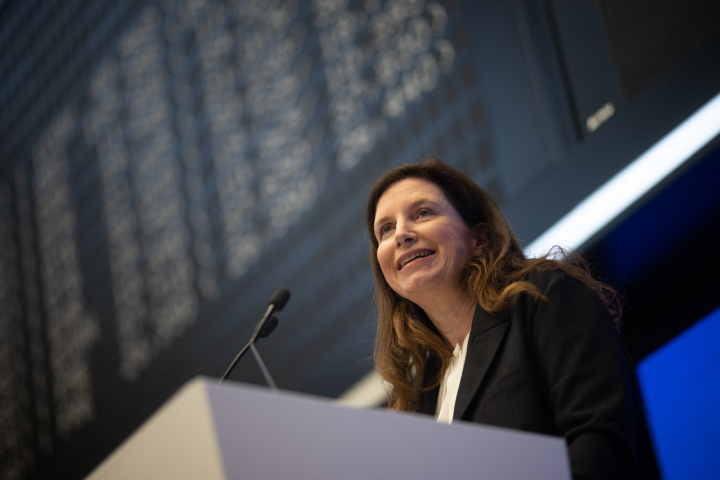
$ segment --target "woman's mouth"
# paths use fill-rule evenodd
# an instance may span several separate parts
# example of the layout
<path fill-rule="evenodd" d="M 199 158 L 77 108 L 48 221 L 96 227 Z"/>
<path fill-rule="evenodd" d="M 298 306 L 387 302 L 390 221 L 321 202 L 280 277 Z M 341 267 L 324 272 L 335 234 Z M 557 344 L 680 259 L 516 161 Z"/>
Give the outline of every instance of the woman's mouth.
<path fill-rule="evenodd" d="M 433 255 L 437 252 L 434 251 L 427 250 L 423 251 L 416 252 L 404 258 L 399 262 L 399 266 L 398 270 L 400 270 L 410 263 L 419 259 Z"/>

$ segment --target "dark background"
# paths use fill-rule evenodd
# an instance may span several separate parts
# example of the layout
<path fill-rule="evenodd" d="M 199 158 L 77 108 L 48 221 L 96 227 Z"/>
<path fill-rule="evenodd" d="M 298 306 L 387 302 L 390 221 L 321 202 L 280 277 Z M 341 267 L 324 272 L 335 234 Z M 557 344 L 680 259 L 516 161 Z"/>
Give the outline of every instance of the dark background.
<path fill-rule="evenodd" d="M 363 213 L 366 191 L 378 175 L 393 165 L 433 154 L 466 173 L 491 194 L 526 245 L 720 91 L 720 19 L 715 2 L 636 2 L 632 9 L 617 1 L 325 1 L 196 0 L 59 2 L 26 0 L 0 2 L 0 454 L 2 478 L 82 478 L 185 382 L 196 375 L 219 377 L 250 334 L 274 289 L 283 285 L 293 292 L 274 335 L 259 346 L 280 388 L 336 398 L 370 370 L 374 329 L 371 277 Z M 720 224 L 720 156 L 717 138 L 580 249 L 595 266 L 595 273 L 625 293 L 625 341 L 634 359 L 643 358 L 720 304 L 716 248 Z M 248 360 L 233 373 L 233 380 L 262 384 L 258 368 Z M 590 129 L 588 119 L 610 102 L 614 115 Z"/>

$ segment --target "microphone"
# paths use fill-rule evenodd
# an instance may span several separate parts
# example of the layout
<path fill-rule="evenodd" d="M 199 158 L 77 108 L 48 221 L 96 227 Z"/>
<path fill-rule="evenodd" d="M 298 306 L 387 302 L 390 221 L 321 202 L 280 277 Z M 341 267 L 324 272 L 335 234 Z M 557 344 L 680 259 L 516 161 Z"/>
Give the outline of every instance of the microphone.
<path fill-rule="evenodd" d="M 279 322 L 278 318 L 273 315 L 265 324 L 261 329 L 258 335 L 258 339 L 261 338 L 265 338 L 271 334 L 277 326 Z"/>
<path fill-rule="evenodd" d="M 273 293 L 268 302 L 268 308 L 265 314 L 259 323 L 257 324 L 252 341 L 254 342 L 268 320 L 275 312 L 280 312 L 286 305 L 290 297 L 290 292 L 284 288 L 279 288 Z"/>
<path fill-rule="evenodd" d="M 227 379 L 239 361 L 249 348 L 251 349 L 271 390 L 277 391 L 277 387 L 255 346 L 255 342 L 261 338 L 265 338 L 271 334 L 275 329 L 279 322 L 274 313 L 282 310 L 287 303 L 290 297 L 290 292 L 284 288 L 278 288 L 270 298 L 268 304 L 268 308 L 260 321 L 257 325 L 251 338 L 247 345 L 240 351 L 221 378 L 219 382 L 220 383 Z"/>
<path fill-rule="evenodd" d="M 283 288 L 278 288 L 273 294 L 270 299 L 268 303 L 271 305 L 275 304 L 275 311 L 279 312 L 283 310 L 290 298 L 290 293 L 287 289 Z"/>

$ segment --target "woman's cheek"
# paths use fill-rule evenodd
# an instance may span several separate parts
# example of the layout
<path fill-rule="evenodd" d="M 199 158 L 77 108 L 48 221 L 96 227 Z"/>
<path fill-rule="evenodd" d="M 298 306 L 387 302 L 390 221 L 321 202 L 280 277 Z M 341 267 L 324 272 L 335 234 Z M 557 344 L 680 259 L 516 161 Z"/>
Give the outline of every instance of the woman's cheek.
<path fill-rule="evenodd" d="M 377 260 L 383 270 L 385 269 L 385 254 L 386 256 L 384 245 L 380 243 L 376 252 L 376 254 Z"/>
<path fill-rule="evenodd" d="M 392 260 L 392 252 L 386 244 L 381 243 L 378 249 L 377 254 L 377 258 L 383 272 L 387 273 L 389 268 L 391 267 Z"/>

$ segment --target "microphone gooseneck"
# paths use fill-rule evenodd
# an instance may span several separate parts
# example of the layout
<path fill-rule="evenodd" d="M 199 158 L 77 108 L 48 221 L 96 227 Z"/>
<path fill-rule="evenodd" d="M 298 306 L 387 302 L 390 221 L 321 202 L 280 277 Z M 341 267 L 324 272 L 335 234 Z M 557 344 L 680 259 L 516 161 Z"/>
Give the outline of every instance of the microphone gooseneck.
<path fill-rule="evenodd" d="M 265 338 L 271 334 L 277 326 L 279 322 L 274 313 L 282 310 L 287 303 L 290 297 L 290 292 L 284 288 L 279 288 L 273 293 L 268 302 L 268 308 L 260 321 L 256 326 L 253 334 L 247 345 L 240 351 L 221 378 L 219 382 L 220 383 L 227 379 L 239 361 L 247 351 L 248 349 L 252 350 L 255 357 L 259 364 L 263 374 L 266 380 L 273 391 L 277 391 L 277 387 L 254 345 L 256 341 L 261 338 Z"/>

